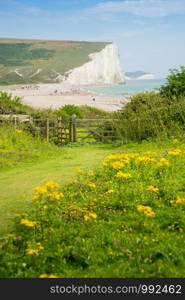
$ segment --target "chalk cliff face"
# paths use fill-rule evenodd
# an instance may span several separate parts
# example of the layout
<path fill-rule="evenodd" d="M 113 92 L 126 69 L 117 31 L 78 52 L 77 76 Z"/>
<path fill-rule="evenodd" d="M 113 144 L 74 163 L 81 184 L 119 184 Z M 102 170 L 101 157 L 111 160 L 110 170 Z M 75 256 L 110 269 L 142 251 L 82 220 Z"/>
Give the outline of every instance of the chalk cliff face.
<path fill-rule="evenodd" d="M 66 78 L 63 82 L 74 85 L 84 85 L 113 84 L 117 84 L 124 83 L 125 79 L 120 66 L 119 55 L 117 46 L 114 44 L 108 44 L 102 51 L 95 53 L 89 54 L 90 61 L 79 67 L 71 70 L 66 73 Z"/>

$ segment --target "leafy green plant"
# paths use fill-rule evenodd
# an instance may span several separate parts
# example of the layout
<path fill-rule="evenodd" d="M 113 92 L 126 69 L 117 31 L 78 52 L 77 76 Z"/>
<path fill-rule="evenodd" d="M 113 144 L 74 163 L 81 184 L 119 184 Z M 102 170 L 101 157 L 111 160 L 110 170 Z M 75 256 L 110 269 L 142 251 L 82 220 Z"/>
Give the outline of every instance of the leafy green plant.
<path fill-rule="evenodd" d="M 173 102 L 174 97 L 176 98 L 181 97 L 185 97 L 185 67 L 181 65 L 180 69 L 174 69 L 170 70 L 170 75 L 168 75 L 166 84 L 163 85 L 159 90 L 160 94 L 166 97 L 172 101 Z"/>

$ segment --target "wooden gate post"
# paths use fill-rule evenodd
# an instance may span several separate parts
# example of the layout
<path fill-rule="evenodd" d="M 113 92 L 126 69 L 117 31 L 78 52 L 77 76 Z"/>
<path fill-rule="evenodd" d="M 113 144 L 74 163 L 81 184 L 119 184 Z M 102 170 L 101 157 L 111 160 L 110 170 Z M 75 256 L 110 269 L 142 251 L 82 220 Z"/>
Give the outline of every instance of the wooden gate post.
<path fill-rule="evenodd" d="M 69 120 L 69 141 L 72 142 L 73 142 L 73 138 L 72 127 L 72 116 Z"/>
<path fill-rule="evenodd" d="M 49 118 L 47 118 L 46 121 L 46 141 L 49 142 Z"/>
<path fill-rule="evenodd" d="M 76 142 L 77 137 L 76 134 L 76 116 L 74 113 L 72 116 L 72 138 L 73 136 L 72 141 L 75 142 Z"/>
<path fill-rule="evenodd" d="M 60 144 L 62 143 L 62 117 L 58 117 L 57 122 L 57 132 L 58 130 L 57 139 L 57 143 Z"/>

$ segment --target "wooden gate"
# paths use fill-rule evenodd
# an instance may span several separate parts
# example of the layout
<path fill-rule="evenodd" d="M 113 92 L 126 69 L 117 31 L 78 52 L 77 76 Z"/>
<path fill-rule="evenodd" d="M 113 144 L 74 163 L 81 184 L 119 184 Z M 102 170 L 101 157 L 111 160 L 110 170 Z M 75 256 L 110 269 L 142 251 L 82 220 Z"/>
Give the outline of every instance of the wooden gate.
<path fill-rule="evenodd" d="M 117 139 L 120 137 L 118 132 L 118 128 L 117 126 L 118 120 L 114 119 L 76 119 L 76 115 L 73 115 L 70 121 L 70 126 L 69 124 L 70 132 L 70 141 L 73 142 L 79 141 L 94 142 L 98 141 L 105 142 L 109 140 Z"/>

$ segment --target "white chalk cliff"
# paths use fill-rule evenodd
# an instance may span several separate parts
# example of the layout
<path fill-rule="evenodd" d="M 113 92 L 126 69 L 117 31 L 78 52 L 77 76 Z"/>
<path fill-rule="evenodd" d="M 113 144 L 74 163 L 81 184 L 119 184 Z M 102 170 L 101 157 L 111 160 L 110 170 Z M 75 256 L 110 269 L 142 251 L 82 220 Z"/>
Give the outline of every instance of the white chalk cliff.
<path fill-rule="evenodd" d="M 117 84 L 124 83 L 125 79 L 120 66 L 118 47 L 114 44 L 108 44 L 102 51 L 95 53 L 89 54 L 90 61 L 81 66 L 76 68 L 69 71 L 65 74 L 66 78 L 64 81 L 65 83 L 75 85 L 84 85 L 113 84 Z"/>

